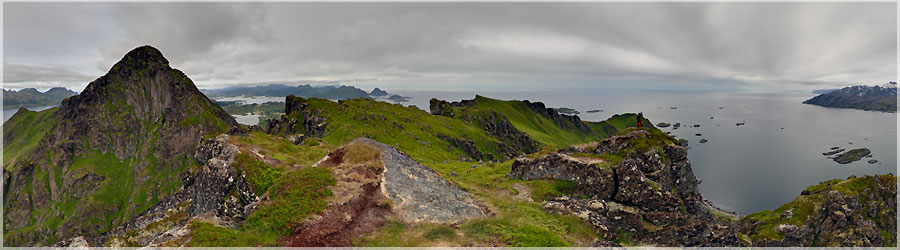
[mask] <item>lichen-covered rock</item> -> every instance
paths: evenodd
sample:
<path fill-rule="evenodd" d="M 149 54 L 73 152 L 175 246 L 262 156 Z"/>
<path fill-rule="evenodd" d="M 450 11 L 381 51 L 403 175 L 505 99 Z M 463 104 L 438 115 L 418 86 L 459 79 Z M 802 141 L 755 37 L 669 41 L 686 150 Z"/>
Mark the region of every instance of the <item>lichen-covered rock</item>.
<path fill-rule="evenodd" d="M 790 247 L 813 246 L 846 247 L 854 246 L 877 247 L 897 246 L 896 222 L 897 178 L 892 175 L 875 175 L 877 176 L 851 177 L 845 180 L 836 179 L 823 182 L 805 189 L 799 197 L 774 211 L 764 211 L 749 215 L 740 221 L 740 231 L 748 236 L 754 246 Z"/>

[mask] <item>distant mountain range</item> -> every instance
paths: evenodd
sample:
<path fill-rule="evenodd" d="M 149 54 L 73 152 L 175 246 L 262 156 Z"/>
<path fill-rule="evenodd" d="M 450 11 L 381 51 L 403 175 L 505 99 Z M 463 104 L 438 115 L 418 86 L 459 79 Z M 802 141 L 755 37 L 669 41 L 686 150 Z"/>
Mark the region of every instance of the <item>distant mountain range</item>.
<path fill-rule="evenodd" d="M 233 87 L 218 89 L 202 89 L 201 92 L 210 97 L 226 97 L 247 96 L 245 97 L 260 96 L 285 97 L 289 95 L 294 95 L 300 97 L 309 98 L 314 97 L 328 99 L 343 99 L 366 98 L 371 98 L 370 94 L 358 88 L 351 86 L 340 86 L 336 85 L 324 86 L 312 86 L 308 84 L 295 86 L 291 86 L 280 84 L 271 84 L 262 86 L 246 87 Z M 373 91 L 373 93 L 385 92 L 378 89 L 380 92 Z"/>
<path fill-rule="evenodd" d="M 815 97 L 805 101 L 802 103 L 816 105 L 826 107 L 856 109 L 870 111 L 897 112 L 897 82 L 890 82 L 880 86 L 874 86 L 860 85 L 847 87 L 836 90 L 823 93 Z"/>
<path fill-rule="evenodd" d="M 66 98 L 77 94 L 77 93 L 68 89 L 60 87 L 56 87 L 42 93 L 34 88 L 27 88 L 17 91 L 3 89 L 3 109 L 10 109 L 22 107 L 33 107 L 59 105 L 62 100 Z"/>

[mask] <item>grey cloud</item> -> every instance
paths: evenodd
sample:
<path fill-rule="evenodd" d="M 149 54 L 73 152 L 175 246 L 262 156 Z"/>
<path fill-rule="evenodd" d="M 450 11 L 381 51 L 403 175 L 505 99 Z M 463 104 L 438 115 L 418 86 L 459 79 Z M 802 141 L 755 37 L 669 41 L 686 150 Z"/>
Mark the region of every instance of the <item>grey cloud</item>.
<path fill-rule="evenodd" d="M 18 86 L 26 86 L 30 83 L 74 83 L 79 82 L 86 83 L 96 78 L 64 67 L 58 66 L 35 66 L 12 64 L 4 63 L 3 68 L 3 81 L 5 85 Z"/>
<path fill-rule="evenodd" d="M 25 5 L 11 3 L 5 4 L 5 27 L 5 51 L 14 51 L 7 61 L 32 65 L 46 64 L 79 65 L 90 59 L 92 68 L 78 71 L 101 74 L 133 47 L 150 44 L 162 50 L 174 66 L 186 72 L 201 87 L 273 82 L 349 82 L 345 79 L 377 79 L 377 86 L 400 88 L 481 88 L 487 85 L 532 88 L 591 86 L 730 89 L 817 88 L 859 83 L 876 84 L 896 79 L 897 12 L 895 3 L 99 3 L 65 6 L 52 12 L 56 3 Z M 39 48 L 48 47 L 61 44 L 57 53 L 42 53 Z M 79 33 L 91 33 L 106 39 L 90 38 Z M 67 35 L 83 43 L 67 43 Z M 34 13 L 45 20 L 35 24 Z M 34 31 L 35 27 L 49 31 Z M 376 80 L 357 83 L 370 84 Z"/>

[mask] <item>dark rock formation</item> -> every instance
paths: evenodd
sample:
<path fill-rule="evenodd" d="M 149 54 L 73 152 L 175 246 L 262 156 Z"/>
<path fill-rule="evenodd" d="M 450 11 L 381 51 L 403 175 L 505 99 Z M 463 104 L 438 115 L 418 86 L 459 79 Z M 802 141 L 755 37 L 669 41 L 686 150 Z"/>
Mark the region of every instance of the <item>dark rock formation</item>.
<path fill-rule="evenodd" d="M 314 137 L 320 138 L 325 136 L 327 125 L 327 119 L 321 116 L 322 110 L 310 110 L 306 99 L 291 95 L 286 97 L 285 108 L 285 114 L 280 120 L 268 119 L 267 126 L 262 130 L 266 133 L 286 137 L 293 136 L 294 140 L 290 140 L 295 144 L 302 144 L 303 138 Z"/>
<path fill-rule="evenodd" d="M 572 156 L 577 153 L 610 154 L 619 153 L 631 147 L 634 140 L 647 138 L 649 132 L 642 130 L 637 130 L 622 135 L 609 138 L 596 144 L 585 147 L 570 147 L 557 153 L 534 159 L 520 158 L 513 163 L 509 176 L 522 179 L 556 179 L 573 181 L 578 183 L 574 196 L 590 198 L 585 200 L 562 197 L 548 200 L 543 207 L 549 211 L 577 216 L 591 225 L 607 239 L 627 236 L 636 243 L 651 244 L 661 246 L 740 246 L 733 223 L 716 220 L 710 211 L 710 206 L 702 199 L 697 186 L 699 182 L 692 172 L 685 148 L 677 145 L 664 145 L 661 153 L 656 149 L 629 151 L 620 163 L 614 164 L 597 159 L 585 159 Z"/>
<path fill-rule="evenodd" d="M 801 196 L 786 205 L 790 207 L 792 217 L 772 218 L 752 214 L 741 220 L 740 231 L 753 239 L 752 246 L 775 247 L 827 246 L 832 247 L 878 247 L 897 246 L 897 219 L 896 215 L 897 201 L 897 178 L 892 175 L 878 175 L 876 176 L 851 177 L 846 180 L 831 180 L 804 190 Z M 773 238 L 760 233 L 767 230 L 775 231 L 777 237 Z M 799 209 L 807 210 L 798 215 L 795 211 Z"/>

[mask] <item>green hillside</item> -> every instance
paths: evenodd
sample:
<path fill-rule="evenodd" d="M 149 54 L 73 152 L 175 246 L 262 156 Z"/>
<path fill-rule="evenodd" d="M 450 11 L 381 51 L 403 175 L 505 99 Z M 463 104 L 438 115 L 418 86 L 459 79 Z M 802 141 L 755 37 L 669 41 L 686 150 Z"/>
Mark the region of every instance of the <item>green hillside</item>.
<path fill-rule="evenodd" d="M 605 139 L 619 131 L 628 127 L 636 126 L 636 114 L 625 114 L 615 115 L 607 120 L 599 122 L 589 122 L 578 120 L 551 119 L 532 108 L 527 101 L 507 100 L 501 100 L 480 96 L 476 96 L 472 105 L 461 107 L 452 107 L 452 117 L 465 120 L 472 116 L 481 116 L 488 115 L 491 111 L 499 113 L 505 117 L 519 130 L 525 133 L 532 139 L 551 148 L 562 148 L 572 145 Z M 645 120 L 646 125 L 652 127 L 649 121 Z M 578 129 L 583 126 L 588 129 Z"/>
<path fill-rule="evenodd" d="M 21 156 L 35 148 L 46 133 L 50 131 L 51 126 L 55 123 L 55 113 L 58 108 L 53 108 L 37 112 L 28 110 L 24 108 L 20 108 L 12 117 L 3 124 L 3 144 L 3 168 L 9 171 L 13 168 L 15 163 Z"/>

